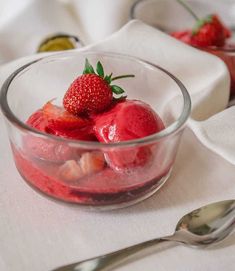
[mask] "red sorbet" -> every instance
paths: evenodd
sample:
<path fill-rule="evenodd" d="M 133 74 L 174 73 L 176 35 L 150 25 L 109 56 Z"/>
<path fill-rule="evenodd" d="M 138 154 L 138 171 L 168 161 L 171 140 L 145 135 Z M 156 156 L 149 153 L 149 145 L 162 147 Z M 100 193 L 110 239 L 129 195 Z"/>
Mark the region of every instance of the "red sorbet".
<path fill-rule="evenodd" d="M 112 109 L 103 113 L 99 114 L 94 117 L 95 122 L 95 126 L 94 128 L 96 136 L 100 142 L 111 143 L 124 141 L 136 139 L 145 137 L 158 132 L 165 128 L 163 123 L 161 119 L 151 107 L 147 104 L 143 102 L 136 100 L 127 100 L 115 104 Z"/>
<path fill-rule="evenodd" d="M 136 100 L 125 100 L 114 105 L 112 109 L 106 112 L 96 115 L 94 119 L 95 123 L 94 129 L 96 136 L 100 142 L 113 143 L 142 138 L 157 133 L 165 128 L 163 122 L 153 109 L 146 103 Z M 106 152 L 106 159 L 110 166 L 115 169 L 127 169 L 131 167 L 142 166 L 151 161 L 152 152 L 150 144 L 138 147 L 131 147 L 129 148 Z"/>

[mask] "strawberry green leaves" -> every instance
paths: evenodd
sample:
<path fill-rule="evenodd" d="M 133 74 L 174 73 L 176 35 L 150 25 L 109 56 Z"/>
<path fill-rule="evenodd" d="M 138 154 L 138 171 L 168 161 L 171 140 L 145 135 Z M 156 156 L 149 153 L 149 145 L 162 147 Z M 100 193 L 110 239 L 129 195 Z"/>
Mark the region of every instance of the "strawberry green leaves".
<path fill-rule="evenodd" d="M 116 85 L 112 85 L 111 88 L 113 93 L 117 94 L 118 95 L 123 94 L 125 91 L 120 87 Z"/>
<path fill-rule="evenodd" d="M 130 74 L 113 77 L 113 73 L 109 74 L 110 75 L 105 75 L 103 66 L 100 61 L 97 62 L 96 67 L 96 72 L 93 67 L 89 62 L 87 58 L 85 61 L 85 67 L 83 71 L 83 74 L 95 74 L 99 76 L 105 80 L 103 81 L 106 81 L 110 87 L 112 91 L 115 95 L 120 95 L 124 93 L 125 91 L 120 87 L 116 85 L 111 85 L 111 82 L 115 80 L 119 80 L 119 79 L 135 77 L 135 75 Z M 118 98 L 113 98 L 116 99 L 124 98 L 127 96 L 122 96 Z"/>
<path fill-rule="evenodd" d="M 83 71 L 83 74 L 95 74 L 95 72 L 92 66 L 89 62 L 87 58 L 85 61 L 85 67 Z"/>
<path fill-rule="evenodd" d="M 99 76 L 103 78 L 104 76 L 104 70 L 102 65 L 100 61 L 98 61 L 97 64 L 96 71 Z"/>
<path fill-rule="evenodd" d="M 186 43 L 195 47 L 201 47 L 199 48 L 214 46 L 218 47 L 222 47 L 226 44 L 226 39 L 231 36 L 231 32 L 223 23 L 217 14 L 212 14 L 207 16 L 203 18 L 199 18 L 192 10 L 188 4 L 183 0 L 175 0 L 180 4 L 196 19 L 196 23 L 194 28 L 190 31 L 186 31 L 182 34 L 178 33 L 178 35 L 175 34 L 174 36 L 179 39 Z"/>
<path fill-rule="evenodd" d="M 106 81 L 107 81 L 108 84 L 110 84 L 112 80 L 113 79 L 111 79 L 113 74 L 111 73 L 110 75 L 106 75 L 104 79 Z"/>
<path fill-rule="evenodd" d="M 203 26 L 208 23 L 211 23 L 213 19 L 212 20 L 212 15 L 208 15 L 206 18 L 200 19 L 197 21 L 195 26 L 192 31 L 192 34 L 195 35 L 196 35 Z"/>

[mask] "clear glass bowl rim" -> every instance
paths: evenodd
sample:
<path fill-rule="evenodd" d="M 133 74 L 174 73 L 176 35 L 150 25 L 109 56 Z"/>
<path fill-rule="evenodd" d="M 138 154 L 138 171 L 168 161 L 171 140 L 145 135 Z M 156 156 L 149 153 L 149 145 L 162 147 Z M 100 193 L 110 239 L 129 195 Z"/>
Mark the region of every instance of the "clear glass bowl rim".
<path fill-rule="evenodd" d="M 54 53 L 51 55 L 42 57 L 36 60 L 27 63 L 14 71 L 4 82 L 1 88 L 0 95 L 0 106 L 3 113 L 9 122 L 24 132 L 27 131 L 27 132 L 45 139 L 49 138 L 54 140 L 59 141 L 70 144 L 77 147 L 88 148 L 93 148 L 97 149 L 102 148 L 106 149 L 119 147 L 132 147 L 141 144 L 145 144 L 154 142 L 173 135 L 183 128 L 185 124 L 188 119 L 191 112 L 191 101 L 190 96 L 186 88 L 181 81 L 172 74 L 163 68 L 159 66 L 146 61 L 139 58 L 127 55 L 115 53 L 106 52 L 102 51 L 96 51 L 72 50 L 66 52 Z M 125 141 L 114 143 L 103 143 L 97 142 L 76 140 L 64 138 L 41 132 L 29 126 L 17 118 L 10 108 L 7 100 L 7 96 L 8 90 L 14 78 L 22 72 L 25 72 L 25 69 L 35 64 L 39 63 L 43 61 L 52 59 L 57 58 L 66 58 L 73 56 L 74 54 L 97 55 L 97 54 L 109 57 L 127 59 L 134 61 L 149 68 L 156 69 L 161 71 L 173 79 L 178 86 L 181 93 L 183 97 L 183 108 L 179 118 L 163 130 L 159 132 L 143 138 L 133 140 Z"/>
<path fill-rule="evenodd" d="M 203 47 L 191 46 L 200 49 L 209 49 L 209 50 L 222 52 L 229 53 L 235 53 L 235 48 L 231 48 L 225 47 L 211 46 Z M 135 10 L 139 4 L 143 2 L 149 2 L 149 1 L 153 2 L 157 0 L 136 0 L 132 5 L 129 14 L 129 19 L 132 20 L 138 20 L 135 15 Z"/>

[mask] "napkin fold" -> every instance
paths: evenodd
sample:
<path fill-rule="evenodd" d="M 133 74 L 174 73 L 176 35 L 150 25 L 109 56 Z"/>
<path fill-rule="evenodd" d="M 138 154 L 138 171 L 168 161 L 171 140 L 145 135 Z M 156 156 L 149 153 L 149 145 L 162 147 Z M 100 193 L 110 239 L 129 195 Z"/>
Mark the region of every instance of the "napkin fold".
<path fill-rule="evenodd" d="M 102 2 L 99 0 L 73 0 L 69 3 L 73 9 L 76 16 L 79 22 L 79 26 L 83 31 L 83 39 L 85 44 L 89 44 L 101 40 L 106 37 L 110 35 L 114 32 L 120 29 L 129 19 L 129 13 L 131 6 L 136 0 L 123 0 L 113 1 L 110 4 L 110 0 L 102 0 Z"/>

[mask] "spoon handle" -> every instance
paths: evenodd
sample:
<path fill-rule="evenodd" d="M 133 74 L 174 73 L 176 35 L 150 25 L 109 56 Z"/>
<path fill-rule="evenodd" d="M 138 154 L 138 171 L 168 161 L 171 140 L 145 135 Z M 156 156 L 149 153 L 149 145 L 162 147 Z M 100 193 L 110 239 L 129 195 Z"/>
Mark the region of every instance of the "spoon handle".
<path fill-rule="evenodd" d="M 150 248 L 154 248 L 156 247 L 163 242 L 172 241 L 171 238 L 173 236 L 168 236 L 160 238 L 151 240 L 131 246 L 114 252 L 89 259 L 76 263 L 68 265 L 52 270 L 53 271 L 96 271 L 111 270 L 113 269 L 123 262 L 123 261 L 128 259 L 133 255 L 139 252 L 143 252 L 147 249 Z"/>

